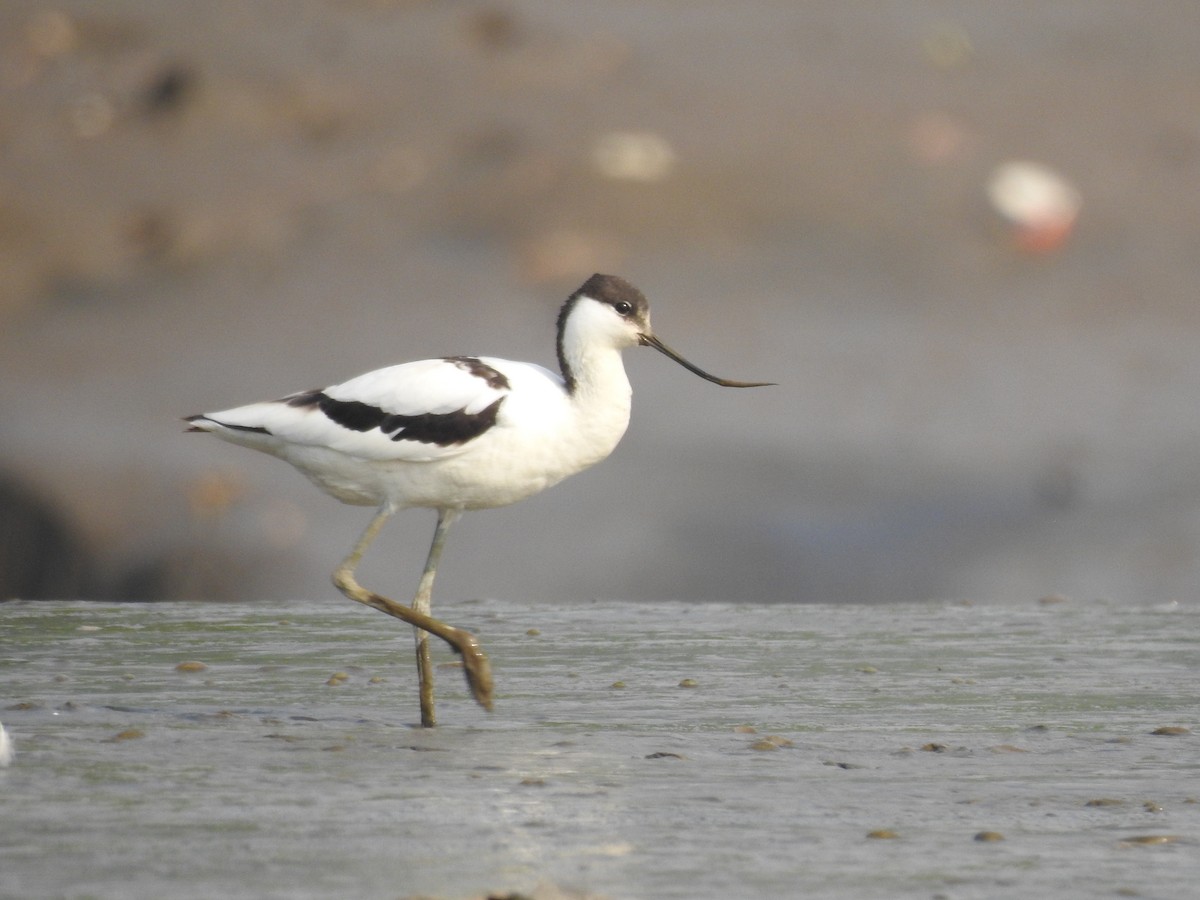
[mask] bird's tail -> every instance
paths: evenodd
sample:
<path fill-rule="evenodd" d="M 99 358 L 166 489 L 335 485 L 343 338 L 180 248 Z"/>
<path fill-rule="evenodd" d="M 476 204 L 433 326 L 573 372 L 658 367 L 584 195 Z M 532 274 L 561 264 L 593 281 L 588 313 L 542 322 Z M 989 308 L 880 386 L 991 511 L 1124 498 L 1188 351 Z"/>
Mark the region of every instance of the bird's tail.
<path fill-rule="evenodd" d="M 188 423 L 189 427 L 185 429 L 185 433 L 196 432 L 211 432 L 215 430 L 217 423 L 201 414 L 184 417 L 183 421 Z"/>

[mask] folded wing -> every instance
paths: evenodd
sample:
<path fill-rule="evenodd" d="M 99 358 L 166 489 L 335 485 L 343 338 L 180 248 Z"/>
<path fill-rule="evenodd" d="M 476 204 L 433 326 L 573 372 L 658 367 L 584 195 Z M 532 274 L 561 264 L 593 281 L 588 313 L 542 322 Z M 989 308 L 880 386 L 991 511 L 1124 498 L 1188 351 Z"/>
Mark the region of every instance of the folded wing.
<path fill-rule="evenodd" d="M 226 439 L 270 452 L 288 444 L 325 447 L 357 457 L 372 460 L 430 461 L 460 454 L 471 442 L 494 426 L 509 389 L 508 380 L 498 369 L 475 357 L 456 357 L 413 362 L 380 369 L 328 388 L 298 393 L 276 400 L 189 418 L 193 428 L 221 433 Z"/>

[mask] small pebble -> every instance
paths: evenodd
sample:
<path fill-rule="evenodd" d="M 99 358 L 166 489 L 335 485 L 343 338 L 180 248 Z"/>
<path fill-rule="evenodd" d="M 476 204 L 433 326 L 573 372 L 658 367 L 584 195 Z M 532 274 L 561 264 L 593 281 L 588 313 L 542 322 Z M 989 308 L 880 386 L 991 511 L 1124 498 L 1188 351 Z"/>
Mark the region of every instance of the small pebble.
<path fill-rule="evenodd" d="M 592 153 L 593 163 L 602 176 L 615 180 L 648 183 L 662 181 L 670 174 L 676 163 L 676 154 L 670 143 L 659 134 L 648 131 L 613 131 L 603 135 L 597 140 Z"/>
<path fill-rule="evenodd" d="M 208 669 L 208 666 L 202 662 L 194 660 L 180 662 L 176 665 L 175 670 L 182 673 L 191 673 L 202 672 Z"/>
<path fill-rule="evenodd" d="M 188 68 L 180 64 L 174 64 L 166 67 L 155 75 L 144 88 L 142 99 L 146 114 L 152 116 L 159 115 L 179 108 L 195 90 L 196 75 Z"/>
<path fill-rule="evenodd" d="M 755 741 L 750 746 L 751 749 L 759 751 L 772 751 L 787 747 L 791 747 L 795 745 L 791 740 L 779 735 L 770 735 Z"/>
<path fill-rule="evenodd" d="M 1085 803 L 1085 807 L 1099 808 L 1102 807 L 1111 807 L 1123 805 L 1124 801 L 1116 798 L 1096 798 L 1090 800 Z"/>
<path fill-rule="evenodd" d="M 350 677 L 348 673 L 339 671 L 332 674 L 326 682 L 326 685 L 331 686 L 339 686 L 346 682 Z"/>
<path fill-rule="evenodd" d="M 924 744 L 920 748 L 922 751 L 938 753 L 944 752 L 949 748 L 945 744 L 934 742 Z"/>
<path fill-rule="evenodd" d="M 866 837 L 872 839 L 895 839 L 899 837 L 899 835 L 896 831 L 889 829 L 877 829 L 867 833 Z"/>
<path fill-rule="evenodd" d="M 1139 835 L 1126 838 L 1121 841 L 1121 845 L 1126 846 L 1144 846 L 1174 843 L 1179 841 L 1179 837 L 1175 835 L 1151 834 L 1149 835 Z"/>
<path fill-rule="evenodd" d="M 751 725 L 739 725 L 734 727 L 733 731 L 736 733 L 749 734 L 757 734 L 757 729 Z"/>
<path fill-rule="evenodd" d="M 118 742 L 143 738 L 146 734 L 140 729 L 133 728 L 124 730 L 113 736 L 110 740 L 113 742 Z"/>
<path fill-rule="evenodd" d="M 1039 604 L 1044 606 L 1061 604 L 1070 602 L 1070 598 L 1061 594 L 1053 594 L 1041 597 L 1038 601 Z"/>
<path fill-rule="evenodd" d="M 68 54 L 77 48 L 79 41 L 79 30 L 72 18 L 65 13 L 55 10 L 50 10 L 37 13 L 32 17 L 26 26 L 26 37 L 30 50 L 42 57 L 51 58 Z"/>
<path fill-rule="evenodd" d="M 535 627 L 527 629 L 526 634 L 528 636 L 540 636 L 541 634 L 540 629 Z"/>
<path fill-rule="evenodd" d="M 613 689 L 617 689 L 618 690 L 626 688 L 626 683 L 619 680 L 614 682 L 609 686 Z"/>
<path fill-rule="evenodd" d="M 385 683 L 385 679 L 381 676 L 372 676 L 368 681 L 369 684 L 380 684 Z"/>
<path fill-rule="evenodd" d="M 519 783 L 522 786 L 534 786 L 539 787 L 546 786 L 546 782 L 543 778 L 537 777 L 527 777 L 522 779 Z"/>
<path fill-rule="evenodd" d="M 1152 735 L 1167 736 L 1174 736 L 1191 734 L 1191 730 L 1184 726 L 1165 726 L 1154 729 L 1151 733 Z"/>
<path fill-rule="evenodd" d="M 877 674 L 879 670 L 875 667 L 871 665 L 865 665 L 858 667 L 856 671 L 865 674 Z"/>
<path fill-rule="evenodd" d="M 1155 813 L 1159 813 L 1163 812 L 1163 807 L 1154 801 L 1145 801 L 1143 804 L 1143 809 L 1148 812 Z"/>
<path fill-rule="evenodd" d="M 679 682 L 679 687 L 686 688 L 694 688 L 698 687 L 698 683 L 696 680 L 689 678 L 685 678 Z"/>
<path fill-rule="evenodd" d="M 1004 835 L 998 832 L 992 831 L 980 831 L 974 835 L 973 840 L 980 842 L 996 842 L 1005 840 Z"/>
<path fill-rule="evenodd" d="M 645 759 L 668 759 L 666 758 L 684 760 L 686 757 L 678 753 L 662 751 L 658 751 L 645 756 Z"/>

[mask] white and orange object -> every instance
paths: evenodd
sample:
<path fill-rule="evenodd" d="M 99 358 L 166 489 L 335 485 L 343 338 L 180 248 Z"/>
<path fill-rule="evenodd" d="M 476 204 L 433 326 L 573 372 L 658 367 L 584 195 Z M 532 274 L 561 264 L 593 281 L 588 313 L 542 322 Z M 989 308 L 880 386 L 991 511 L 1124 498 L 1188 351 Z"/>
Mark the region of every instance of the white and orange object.
<path fill-rule="evenodd" d="M 987 193 L 992 206 L 1012 230 L 1017 247 L 1026 252 L 1039 255 L 1054 252 L 1063 246 L 1072 233 L 1082 205 L 1082 197 L 1079 191 L 1061 175 L 1042 163 L 1014 159 L 997 166 L 990 175 L 987 185 Z"/>

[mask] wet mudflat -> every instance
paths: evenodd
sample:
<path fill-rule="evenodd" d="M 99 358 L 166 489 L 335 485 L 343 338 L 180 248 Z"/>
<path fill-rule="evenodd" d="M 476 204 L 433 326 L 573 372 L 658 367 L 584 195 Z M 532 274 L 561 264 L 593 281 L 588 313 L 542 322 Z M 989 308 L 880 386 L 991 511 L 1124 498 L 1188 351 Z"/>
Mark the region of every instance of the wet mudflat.
<path fill-rule="evenodd" d="M 497 679 L 496 712 L 475 708 L 448 651 L 441 656 L 438 729 L 418 730 L 410 633 L 382 615 L 330 601 L 264 605 L 11 603 L 0 606 L 0 714 L 19 756 L 0 776 L 0 896 L 32 898 L 469 897 L 555 886 L 565 892 L 615 898 L 829 897 L 833 898 L 1188 897 L 1200 876 L 1199 613 L 1191 606 L 1079 601 L 1001 606 L 948 603 L 867 607 L 601 602 L 558 606 L 492 600 L 441 604 L 449 621 L 475 631 L 491 654 Z"/>

